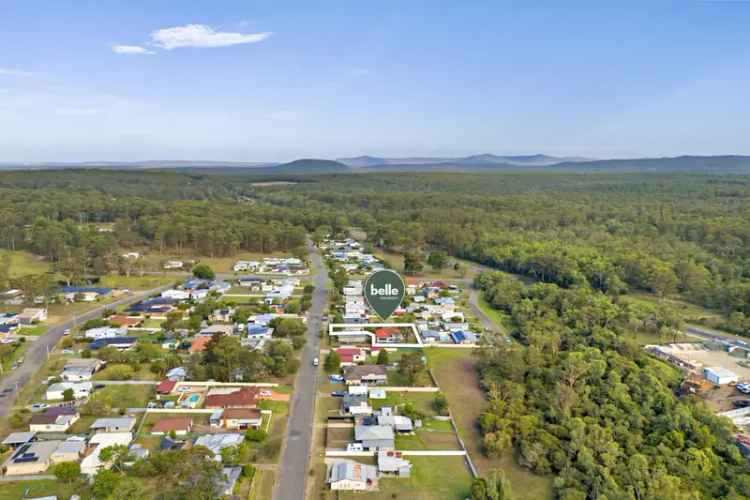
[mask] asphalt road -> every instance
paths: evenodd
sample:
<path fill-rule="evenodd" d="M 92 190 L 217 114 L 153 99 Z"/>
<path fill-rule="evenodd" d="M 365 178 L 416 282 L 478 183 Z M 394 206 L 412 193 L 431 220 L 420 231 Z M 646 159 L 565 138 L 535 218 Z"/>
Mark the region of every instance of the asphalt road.
<path fill-rule="evenodd" d="M 300 369 L 297 374 L 287 427 L 287 431 L 280 469 L 280 473 L 275 490 L 274 498 L 278 500 L 304 500 L 314 422 L 314 404 L 317 391 L 317 368 L 313 366 L 313 359 L 319 356 L 321 317 L 326 311 L 328 296 L 328 273 L 318 249 L 308 242 L 308 247 L 313 273 L 313 283 L 315 287 L 313 294 L 311 307 L 308 314 L 308 340 L 302 352 Z"/>
<path fill-rule="evenodd" d="M 15 389 L 12 393 L 0 398 L 0 417 L 6 417 L 12 408 L 18 393 L 45 361 L 48 353 L 52 351 L 55 346 L 63 336 L 64 331 L 88 320 L 100 317 L 106 309 L 130 304 L 150 295 L 168 289 L 171 285 L 165 285 L 148 291 L 131 294 L 108 304 L 97 307 L 85 313 L 77 315 L 75 319 L 53 327 L 35 341 L 30 343 L 24 357 L 24 362 L 16 369 L 4 375 L 0 382 L 0 391 L 9 388 Z"/>

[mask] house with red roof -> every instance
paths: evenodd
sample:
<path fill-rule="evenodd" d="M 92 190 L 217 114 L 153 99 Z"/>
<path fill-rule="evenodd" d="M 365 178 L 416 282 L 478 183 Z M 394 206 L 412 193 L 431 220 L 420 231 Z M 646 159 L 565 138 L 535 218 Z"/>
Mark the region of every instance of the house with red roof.
<path fill-rule="evenodd" d="M 176 385 L 178 381 L 166 379 L 159 383 L 156 387 L 156 393 L 162 395 L 167 395 L 171 393 Z"/>
<path fill-rule="evenodd" d="M 212 339 L 212 336 L 199 336 L 195 338 L 192 342 L 189 351 L 193 353 L 201 352 L 205 350 L 207 345 Z"/>
<path fill-rule="evenodd" d="M 191 431 L 193 426 L 192 418 L 188 417 L 174 417 L 160 420 L 155 423 L 151 429 L 150 433 L 153 435 L 160 435 L 169 434 L 173 432 L 178 436 L 185 435 Z"/>
<path fill-rule="evenodd" d="M 362 349 L 355 347 L 342 347 L 335 350 L 339 355 L 341 362 L 341 366 L 351 366 L 358 363 L 366 361 L 366 353 Z"/>
<path fill-rule="evenodd" d="M 204 407 L 208 409 L 229 408 L 255 408 L 260 400 L 260 390 L 255 387 L 242 387 L 240 388 L 232 388 L 228 390 L 224 388 L 218 389 L 212 389 L 208 394 L 205 399 Z"/>
<path fill-rule="evenodd" d="M 396 343 L 403 342 L 404 337 L 399 328 L 391 327 L 383 327 L 379 328 L 375 331 L 375 335 L 378 342 L 383 343 Z"/>

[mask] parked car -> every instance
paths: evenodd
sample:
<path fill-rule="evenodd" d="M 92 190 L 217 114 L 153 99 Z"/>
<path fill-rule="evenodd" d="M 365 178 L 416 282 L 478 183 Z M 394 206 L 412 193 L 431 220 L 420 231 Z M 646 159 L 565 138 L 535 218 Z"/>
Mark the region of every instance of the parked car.
<path fill-rule="evenodd" d="M 36 403 L 31 406 L 31 410 L 32 412 L 41 411 L 46 409 L 50 406 L 46 403 Z"/>
<path fill-rule="evenodd" d="M 314 358 L 313 362 L 313 366 L 319 366 L 319 360 L 316 356 L 316 358 Z"/>
<path fill-rule="evenodd" d="M 341 383 L 344 381 L 344 377 L 341 375 L 333 374 L 329 376 L 329 380 L 333 383 Z"/>
<path fill-rule="evenodd" d="M 364 446 L 360 443 L 348 443 L 347 446 L 346 451 L 349 452 L 360 452 L 364 451 Z"/>
<path fill-rule="evenodd" d="M 331 394 L 332 397 L 343 397 L 345 396 L 345 392 L 343 391 L 335 391 L 331 392 Z"/>
<path fill-rule="evenodd" d="M 63 335 L 65 336 L 69 335 L 71 331 L 69 330 L 71 329 L 66 329 L 63 331 Z"/>
<path fill-rule="evenodd" d="M 738 383 L 736 386 L 737 390 L 745 394 L 750 394 L 750 383 L 744 382 L 742 383 Z"/>
<path fill-rule="evenodd" d="M 733 406 L 736 408 L 741 408 L 750 407 L 750 399 L 747 399 L 743 400 L 738 400 L 732 401 Z"/>

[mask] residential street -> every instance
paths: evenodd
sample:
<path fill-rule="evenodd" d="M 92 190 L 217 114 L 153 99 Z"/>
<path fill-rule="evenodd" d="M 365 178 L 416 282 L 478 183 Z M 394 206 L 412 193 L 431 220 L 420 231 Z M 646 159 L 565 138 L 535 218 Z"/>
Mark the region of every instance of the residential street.
<path fill-rule="evenodd" d="M 65 323 L 52 327 L 36 341 L 30 343 L 29 347 L 25 354 L 24 363 L 16 369 L 6 374 L 0 381 L 0 391 L 9 388 L 14 388 L 13 392 L 0 399 L 0 418 L 8 415 L 14 403 L 18 393 L 45 361 L 48 351 L 52 350 L 62 337 L 65 330 L 74 327 L 74 320 Z M 165 285 L 160 287 L 130 295 L 108 304 L 97 307 L 76 317 L 75 324 L 80 324 L 90 319 L 99 318 L 105 309 L 134 303 L 150 295 L 168 289 L 171 285 Z"/>
<path fill-rule="evenodd" d="M 309 460 L 314 424 L 314 405 L 317 392 L 317 367 L 313 367 L 313 359 L 319 356 L 321 317 L 326 311 L 328 295 L 328 273 L 318 249 L 308 242 L 315 289 L 312 300 L 312 305 L 308 315 L 308 340 L 303 350 L 300 367 L 296 377 L 293 398 L 290 405 L 290 413 L 287 425 L 287 432 L 279 476 L 276 483 L 274 499 L 282 500 L 303 500 L 305 493 L 306 481 L 308 477 Z"/>

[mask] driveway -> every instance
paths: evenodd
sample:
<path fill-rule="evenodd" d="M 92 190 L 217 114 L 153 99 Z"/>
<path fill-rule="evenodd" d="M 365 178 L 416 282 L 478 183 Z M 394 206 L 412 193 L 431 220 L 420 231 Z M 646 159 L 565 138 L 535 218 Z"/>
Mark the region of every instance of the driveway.
<path fill-rule="evenodd" d="M 296 377 L 289 418 L 279 477 L 276 484 L 274 498 L 278 500 L 302 500 L 305 495 L 306 481 L 308 477 L 309 459 L 313 434 L 314 416 L 314 404 L 317 391 L 317 367 L 313 367 L 313 359 L 319 356 L 321 317 L 326 311 L 328 296 L 328 276 L 327 269 L 318 249 L 308 241 L 308 247 L 313 273 L 313 283 L 315 287 L 313 294 L 311 307 L 308 313 L 308 339 L 301 356 L 301 364 Z"/>
<path fill-rule="evenodd" d="M 13 392 L 0 399 L 0 418 L 5 417 L 9 414 L 19 392 L 46 360 L 48 353 L 52 351 L 63 336 L 64 331 L 86 321 L 100 317 L 105 310 L 119 306 L 132 304 L 148 296 L 168 289 L 172 285 L 166 285 L 160 287 L 126 296 L 111 303 L 97 307 L 85 313 L 77 315 L 75 319 L 52 327 L 36 341 L 30 344 L 25 354 L 24 362 L 16 369 L 6 374 L 0 381 L 0 391 L 9 388 L 14 388 Z"/>

